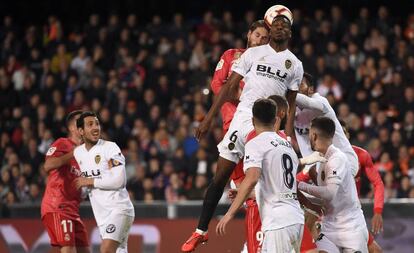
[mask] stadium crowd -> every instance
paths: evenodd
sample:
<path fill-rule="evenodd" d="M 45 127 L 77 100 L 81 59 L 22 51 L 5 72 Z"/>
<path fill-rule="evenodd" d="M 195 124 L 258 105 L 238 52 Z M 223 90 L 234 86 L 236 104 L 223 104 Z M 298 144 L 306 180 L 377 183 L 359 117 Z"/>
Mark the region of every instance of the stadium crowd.
<path fill-rule="evenodd" d="M 214 173 L 217 154 L 216 145 L 223 137 L 219 118 L 208 136 L 198 143 L 193 136 L 193 129 L 204 116 L 211 103 L 210 80 L 222 53 L 229 48 L 244 48 L 247 26 L 258 17 L 253 11 L 246 12 L 242 20 L 236 21 L 233 13 L 226 11 L 219 14 L 206 11 L 201 20 L 186 19 L 178 13 L 170 20 L 164 20 L 158 15 L 153 16 L 151 21 L 145 24 L 134 14 L 123 17 L 113 14 L 106 20 L 97 15 L 91 15 L 86 25 L 70 29 L 58 17 L 50 16 L 44 26 L 30 25 L 23 28 L 15 25 L 12 17 L 6 15 L 0 28 L 0 153 L 1 168 L 0 199 L 2 208 L 14 203 L 27 203 L 40 202 L 47 176 L 42 167 L 49 145 L 58 138 L 65 135 L 65 115 L 75 109 L 96 111 L 100 118 L 104 138 L 117 142 L 127 158 L 128 189 L 133 199 L 149 203 L 155 200 L 176 201 L 202 199 L 209 180 Z M 375 11 L 361 8 L 350 18 L 336 5 L 327 10 L 316 10 L 310 14 L 294 9 L 293 39 L 290 48 L 302 60 L 305 70 L 315 77 L 318 92 L 327 97 L 336 110 L 338 117 L 348 124 L 351 134 L 351 143 L 366 148 L 373 158 L 375 168 L 381 172 L 385 186 L 385 199 L 414 197 L 414 15 L 393 19 L 384 5 Z M 362 191 L 365 198 L 374 195 L 371 187 L 365 177 Z"/>

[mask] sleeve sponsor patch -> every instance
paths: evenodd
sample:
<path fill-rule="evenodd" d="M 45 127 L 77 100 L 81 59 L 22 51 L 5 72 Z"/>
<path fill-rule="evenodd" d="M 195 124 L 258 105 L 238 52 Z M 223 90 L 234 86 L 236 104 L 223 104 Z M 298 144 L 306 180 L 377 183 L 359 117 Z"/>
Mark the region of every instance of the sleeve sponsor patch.
<path fill-rule="evenodd" d="M 221 70 L 224 64 L 224 59 L 221 59 L 218 63 L 216 67 L 215 71 Z"/>
<path fill-rule="evenodd" d="M 46 155 L 46 156 L 50 156 L 54 154 L 57 149 L 56 147 L 50 147 L 47 152 Z"/>

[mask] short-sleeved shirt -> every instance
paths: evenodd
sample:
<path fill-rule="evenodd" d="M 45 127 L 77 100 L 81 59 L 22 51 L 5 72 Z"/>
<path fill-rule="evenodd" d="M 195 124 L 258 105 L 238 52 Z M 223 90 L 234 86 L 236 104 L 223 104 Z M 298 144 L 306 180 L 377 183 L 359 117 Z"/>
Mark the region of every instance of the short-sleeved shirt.
<path fill-rule="evenodd" d="M 261 175 L 255 189 L 257 202 L 262 222 L 262 231 L 268 231 L 278 229 L 292 225 L 304 223 L 304 215 L 297 198 L 297 190 L 295 177 L 299 161 L 297 156 L 290 143 L 279 136 L 274 132 L 263 132 L 251 140 L 246 145 L 246 150 L 244 160 L 244 172 L 253 167 L 261 169 Z"/>
<path fill-rule="evenodd" d="M 217 64 L 213 78 L 211 82 L 211 88 L 214 94 L 214 95 L 218 95 L 221 89 L 225 84 L 228 78 L 232 72 L 231 68 L 234 63 L 238 61 L 241 56 L 246 49 L 230 49 L 225 51 L 221 57 L 219 62 Z M 237 103 L 231 102 L 225 102 L 221 108 L 221 113 L 223 124 L 223 129 L 226 133 L 234 116 L 237 107 Z M 243 89 L 244 85 L 243 79 L 240 83 L 240 88 Z"/>
<path fill-rule="evenodd" d="M 325 157 L 328 161 L 327 163 L 323 163 L 317 170 L 318 174 L 317 181 L 319 186 L 325 186 L 329 184 L 335 184 L 339 186 L 337 193 L 332 200 L 324 202 L 325 211 L 323 221 L 324 231 L 338 231 L 353 230 L 366 227 L 365 221 L 359 200 L 356 187 L 355 182 L 350 169 L 349 170 L 350 163 L 345 153 L 333 145 L 331 145 L 326 152 Z"/>
<path fill-rule="evenodd" d="M 45 191 L 41 205 L 41 215 L 42 217 L 47 213 L 57 212 L 71 218 L 75 218 L 79 217 L 79 205 L 81 201 L 81 193 L 74 187 L 74 181 L 80 174 L 80 169 L 74 157 L 70 162 L 70 164 L 63 165 L 59 168 L 54 169 L 49 172 Z M 46 160 L 52 157 L 59 157 L 64 155 L 71 151 L 75 148 L 75 143 L 68 138 L 60 138 L 54 142 L 46 153 Z"/>
<path fill-rule="evenodd" d="M 233 65 L 232 70 L 244 77 L 245 85 L 241 94 L 238 110 L 243 109 L 251 113 L 251 109 L 255 101 L 260 98 L 266 98 L 272 95 L 276 95 L 285 96 L 288 89 L 289 90 L 297 91 L 303 76 L 303 67 L 301 61 L 291 52 L 287 49 L 278 53 L 268 44 L 260 46 L 247 49 L 236 63 Z"/>
<path fill-rule="evenodd" d="M 78 146 L 74 151 L 74 155 L 79 165 L 82 172 L 82 176 L 92 178 L 97 178 L 110 173 L 111 168 L 111 163 L 118 164 L 125 164 L 125 159 L 120 149 L 116 143 L 100 139 L 90 150 L 86 149 L 85 144 Z M 107 219 L 113 214 L 121 214 L 129 216 L 134 216 L 134 209 L 128 193 L 125 187 L 115 190 L 105 190 L 96 188 L 92 188 L 89 193 L 89 197 L 95 218 L 98 225 L 99 226 L 107 223 Z"/>

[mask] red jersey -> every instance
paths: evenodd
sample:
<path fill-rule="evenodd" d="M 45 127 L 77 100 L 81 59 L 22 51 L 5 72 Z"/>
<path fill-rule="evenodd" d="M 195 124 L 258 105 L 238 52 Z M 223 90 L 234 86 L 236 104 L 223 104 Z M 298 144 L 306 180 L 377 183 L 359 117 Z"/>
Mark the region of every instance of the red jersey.
<path fill-rule="evenodd" d="M 232 71 L 231 70 L 233 63 L 237 61 L 246 49 L 229 49 L 223 53 L 220 60 L 217 65 L 215 71 L 211 84 L 211 88 L 214 94 L 218 95 L 221 89 L 226 82 Z M 236 112 L 237 104 L 231 102 L 227 102 L 222 105 L 221 109 L 221 113 L 223 122 L 223 129 L 226 133 L 228 129 L 235 113 Z M 240 81 L 240 86 L 241 90 L 244 86 L 244 81 Z"/>
<path fill-rule="evenodd" d="M 365 150 L 361 148 L 356 146 L 352 146 L 358 157 L 359 165 L 359 169 L 355 178 L 358 194 L 360 193 L 361 183 L 361 177 L 363 172 L 374 186 L 374 212 L 381 214 L 383 209 L 384 203 L 384 186 L 380 175 L 378 171 L 374 168 L 372 160 L 370 154 Z"/>
<path fill-rule="evenodd" d="M 41 205 L 41 217 L 48 213 L 59 213 L 70 218 L 79 218 L 79 207 L 81 200 L 81 192 L 75 188 L 74 181 L 80 174 L 80 170 L 76 161 L 73 157 L 69 165 L 64 165 L 59 168 L 54 169 L 49 172 L 46 188 Z M 73 141 L 68 138 L 60 138 L 54 142 L 49 149 L 46 155 L 46 160 L 51 157 L 59 157 L 73 150 L 76 145 Z"/>

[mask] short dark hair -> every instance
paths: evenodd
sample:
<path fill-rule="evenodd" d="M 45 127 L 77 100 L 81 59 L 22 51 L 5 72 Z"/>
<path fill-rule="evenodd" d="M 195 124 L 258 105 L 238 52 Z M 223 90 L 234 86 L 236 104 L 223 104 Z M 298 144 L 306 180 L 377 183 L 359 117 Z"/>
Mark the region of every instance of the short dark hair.
<path fill-rule="evenodd" d="M 344 120 L 340 119 L 338 119 L 341 126 L 346 128 L 347 126 Z"/>
<path fill-rule="evenodd" d="M 86 111 L 82 113 L 81 116 L 77 119 L 76 124 L 77 128 L 84 128 L 85 121 L 83 120 L 87 117 L 97 117 L 97 116 L 94 112 L 90 111 Z"/>
<path fill-rule="evenodd" d="M 317 117 L 312 120 L 311 125 L 312 128 L 316 128 L 321 134 L 323 137 L 328 138 L 333 138 L 334 134 L 335 136 L 335 131 L 336 127 L 335 126 L 335 122 L 331 119 L 327 117 Z"/>
<path fill-rule="evenodd" d="M 264 21 L 265 20 L 258 20 L 254 21 L 251 25 L 250 24 L 249 31 L 253 32 L 254 31 L 258 28 L 260 27 L 264 28 L 268 31 L 270 30 L 269 28 Z"/>
<path fill-rule="evenodd" d="M 269 96 L 268 99 L 272 100 L 276 103 L 277 109 L 277 114 L 280 110 L 284 109 L 287 110 L 288 106 L 289 106 L 287 101 L 285 97 L 283 96 L 275 95 L 271 95 L 273 96 Z"/>
<path fill-rule="evenodd" d="M 273 125 L 275 122 L 277 107 L 276 103 L 273 100 L 269 99 L 259 99 L 254 102 L 254 103 L 252 111 L 253 111 L 253 117 L 260 123 L 264 125 Z"/>
<path fill-rule="evenodd" d="M 80 110 L 75 110 L 71 112 L 66 116 L 65 122 L 66 126 L 69 126 L 70 122 L 78 115 L 82 114 L 82 111 Z"/>
<path fill-rule="evenodd" d="M 314 79 L 312 75 L 306 72 L 304 72 L 303 77 L 306 78 L 307 82 L 308 80 L 307 84 L 308 86 L 312 87 L 316 86 L 314 84 Z"/>

